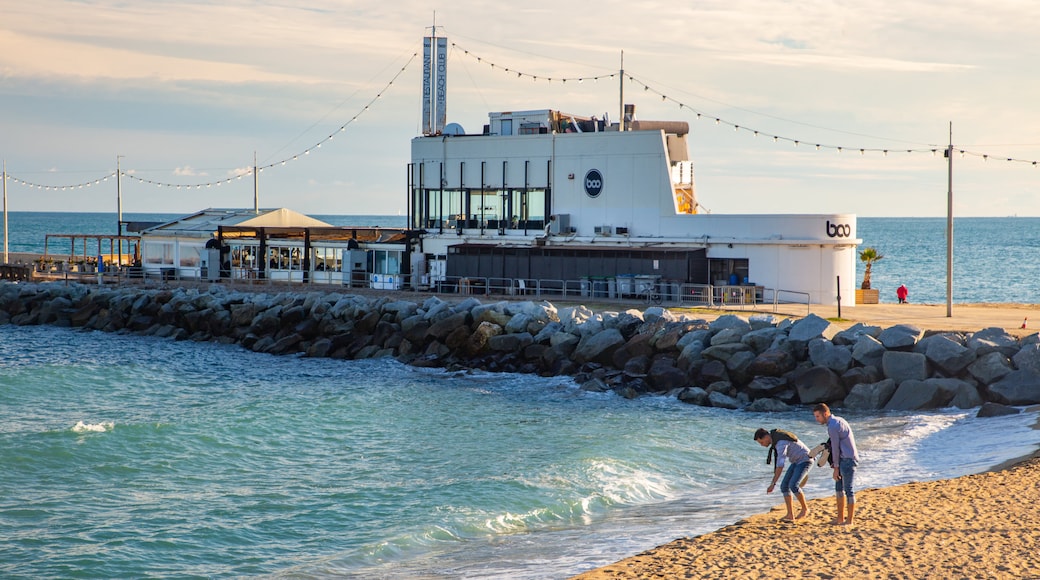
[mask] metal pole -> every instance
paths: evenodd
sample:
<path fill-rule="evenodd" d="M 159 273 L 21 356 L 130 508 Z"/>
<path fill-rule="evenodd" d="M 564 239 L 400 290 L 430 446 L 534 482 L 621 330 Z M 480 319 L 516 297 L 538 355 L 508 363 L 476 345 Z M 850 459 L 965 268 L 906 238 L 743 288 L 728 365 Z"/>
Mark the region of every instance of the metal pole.
<path fill-rule="evenodd" d="M 946 267 L 947 271 L 946 288 L 946 309 L 948 318 L 952 318 L 953 266 L 953 156 L 952 131 L 952 120 L 949 125 L 949 143 L 947 151 L 948 165 L 948 188 L 947 211 L 947 229 L 946 233 L 947 241 L 947 262 Z"/>
<path fill-rule="evenodd" d="M 3 162 L 3 175 L 2 173 L 3 183 L 2 187 L 3 193 L 3 216 L 4 238 L 4 262 L 5 264 L 9 263 L 8 244 L 9 239 L 8 232 L 8 216 L 7 193 L 6 159 Z"/>
<path fill-rule="evenodd" d="M 619 119 L 619 130 L 623 132 L 626 130 L 625 124 L 624 105 L 624 66 L 623 49 L 621 53 L 619 77 L 619 110 L 620 114 Z"/>
<path fill-rule="evenodd" d="M 840 276 L 836 276 L 837 292 L 837 317 L 841 320 L 841 295 Z"/>
<path fill-rule="evenodd" d="M 256 153 L 254 150 L 254 164 L 253 168 L 254 182 L 254 213 L 258 215 L 259 214 L 258 193 L 258 183 L 257 160 Z"/>
<path fill-rule="evenodd" d="M 117 155 L 117 237 L 119 248 L 117 255 L 117 265 L 121 267 L 122 263 L 121 260 L 123 245 L 121 237 L 122 235 L 122 208 L 121 185 L 121 168 L 120 161 L 123 156 L 121 155 Z"/>

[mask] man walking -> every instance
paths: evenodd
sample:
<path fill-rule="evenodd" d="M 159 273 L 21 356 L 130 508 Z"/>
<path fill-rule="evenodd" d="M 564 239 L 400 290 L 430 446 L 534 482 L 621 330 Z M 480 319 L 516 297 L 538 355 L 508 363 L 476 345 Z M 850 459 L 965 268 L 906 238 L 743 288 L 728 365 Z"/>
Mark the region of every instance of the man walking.
<path fill-rule="evenodd" d="M 855 510 L 855 501 L 853 487 L 855 473 L 859 458 L 853 433 L 849 425 L 845 419 L 832 415 L 828 406 L 823 403 L 813 406 L 813 414 L 818 423 L 826 426 L 830 442 L 836 498 L 837 516 L 833 524 L 851 526 L 853 522 Z"/>

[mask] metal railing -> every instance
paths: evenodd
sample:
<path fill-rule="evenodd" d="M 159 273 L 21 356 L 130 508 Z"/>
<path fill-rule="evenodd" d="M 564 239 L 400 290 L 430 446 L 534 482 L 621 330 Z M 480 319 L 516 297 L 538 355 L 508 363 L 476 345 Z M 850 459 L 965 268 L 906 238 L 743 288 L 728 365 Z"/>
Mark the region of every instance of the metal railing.
<path fill-rule="evenodd" d="M 367 272 L 344 272 L 341 279 L 323 279 L 314 275 L 306 282 L 302 280 L 302 273 L 296 276 L 258 278 L 233 271 L 234 275 L 220 278 L 220 283 L 234 285 L 328 288 L 362 288 L 390 291 L 417 291 L 453 295 L 521 297 L 640 303 L 646 302 L 648 286 L 644 284 L 631 285 L 612 278 L 546 279 L 462 276 L 441 276 L 431 280 L 429 276 L 418 278 L 407 274 L 391 275 L 376 287 Z M 728 309 L 745 309 L 771 305 L 775 314 L 784 306 L 804 306 L 807 314 L 811 311 L 810 294 L 805 292 L 753 286 L 682 283 L 668 280 L 656 280 L 650 288 L 665 306 Z M 108 268 L 100 276 L 96 273 L 61 272 L 42 276 L 88 283 L 96 281 L 107 284 L 133 283 L 138 281 L 167 283 L 177 281 L 203 284 L 209 281 L 203 270 L 193 270 L 190 275 L 181 274 L 176 268 L 164 268 L 158 271 L 125 266 L 118 268 Z"/>

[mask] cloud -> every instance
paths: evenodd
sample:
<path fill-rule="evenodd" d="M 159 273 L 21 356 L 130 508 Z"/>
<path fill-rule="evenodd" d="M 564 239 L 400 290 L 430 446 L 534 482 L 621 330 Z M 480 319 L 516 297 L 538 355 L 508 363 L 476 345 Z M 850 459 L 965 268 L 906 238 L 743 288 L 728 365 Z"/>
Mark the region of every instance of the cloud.
<path fill-rule="evenodd" d="M 182 167 L 178 167 L 174 169 L 173 174 L 177 176 L 192 176 L 190 177 L 206 176 L 209 174 L 205 172 L 200 172 L 196 170 L 190 166 L 184 166 Z"/>

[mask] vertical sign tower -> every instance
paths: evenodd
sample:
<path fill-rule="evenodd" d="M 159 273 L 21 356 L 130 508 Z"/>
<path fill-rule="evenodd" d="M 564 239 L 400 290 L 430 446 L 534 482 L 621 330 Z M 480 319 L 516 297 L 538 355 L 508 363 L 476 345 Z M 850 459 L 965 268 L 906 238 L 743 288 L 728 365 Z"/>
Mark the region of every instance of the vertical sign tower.
<path fill-rule="evenodd" d="M 445 37 L 436 37 L 436 27 L 433 26 L 431 36 L 424 37 L 423 48 L 423 78 L 422 83 L 423 105 L 423 134 L 427 136 L 440 135 L 443 131 L 446 120 L 446 75 L 447 41 Z"/>

